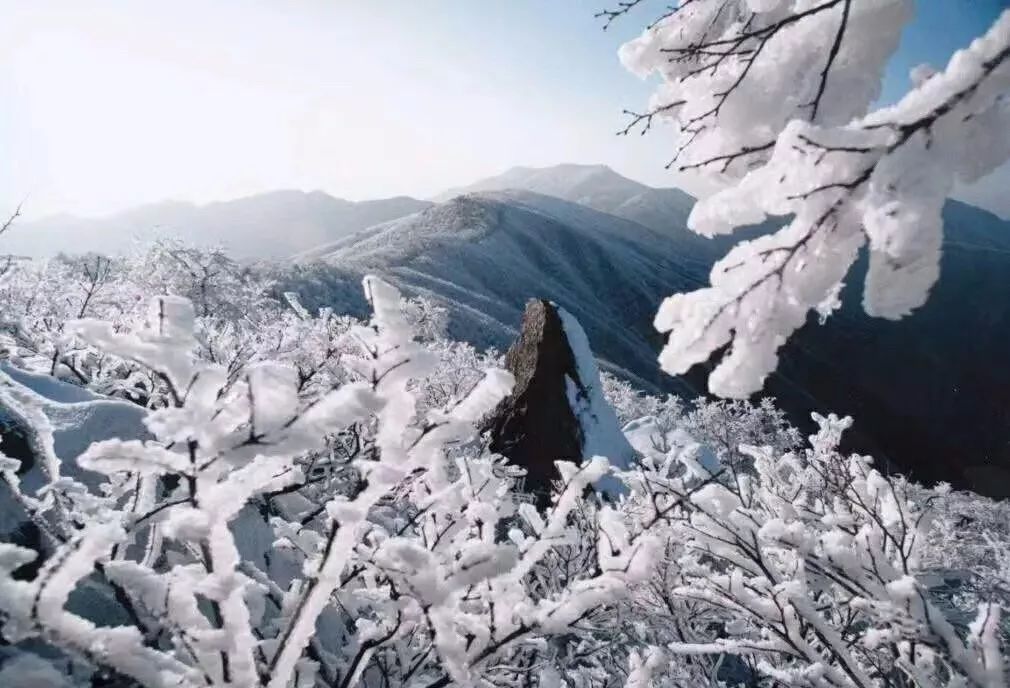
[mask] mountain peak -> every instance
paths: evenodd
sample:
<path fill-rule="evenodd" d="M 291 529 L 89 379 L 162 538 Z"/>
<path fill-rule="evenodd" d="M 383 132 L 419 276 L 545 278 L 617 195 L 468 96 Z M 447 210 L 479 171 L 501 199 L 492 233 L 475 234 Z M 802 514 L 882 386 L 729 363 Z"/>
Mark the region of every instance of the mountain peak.
<path fill-rule="evenodd" d="M 514 166 L 510 168 L 500 176 L 510 176 L 524 174 L 569 174 L 581 172 L 602 174 L 606 174 L 626 179 L 606 164 L 576 163 L 559 163 L 559 164 L 541 167 L 527 166 L 522 165 L 518 166 Z"/>
<path fill-rule="evenodd" d="M 499 175 L 480 180 L 468 186 L 451 189 L 435 198 L 439 201 L 445 201 L 462 194 L 485 191 L 499 191 L 512 189 L 535 192 L 582 204 L 605 212 L 609 212 L 634 197 L 650 190 L 650 187 L 623 176 L 608 166 L 601 164 L 564 163 L 547 167 L 535 167 L 519 166 L 511 168 Z"/>

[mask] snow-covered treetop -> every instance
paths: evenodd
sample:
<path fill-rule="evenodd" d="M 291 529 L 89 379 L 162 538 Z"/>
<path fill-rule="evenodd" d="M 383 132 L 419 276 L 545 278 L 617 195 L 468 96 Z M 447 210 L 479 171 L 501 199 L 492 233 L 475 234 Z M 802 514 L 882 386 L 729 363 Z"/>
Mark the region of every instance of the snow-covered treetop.
<path fill-rule="evenodd" d="M 897 104 L 869 111 L 880 92 L 881 74 L 913 9 L 910 0 L 683 0 L 620 52 L 624 65 L 639 75 L 657 74 L 663 79 L 645 113 L 633 113 L 628 129 L 648 130 L 656 120 L 673 123 L 680 137 L 671 165 L 717 179 L 726 188 L 695 205 L 688 226 L 703 235 L 723 234 L 774 216 L 792 218 L 778 231 L 738 245 L 712 269 L 710 287 L 668 299 L 656 317 L 656 328 L 671 335 L 660 360 L 665 370 L 679 375 L 729 343 L 731 347 L 709 378 L 709 389 L 722 396 L 744 397 L 758 390 L 777 363 L 777 350 L 814 310 L 824 316 L 837 307 L 841 284 L 863 245 L 871 256 L 863 303 L 869 315 L 899 319 L 923 304 L 939 273 L 943 203 L 956 181 L 972 182 L 1010 158 L 1010 10 L 1003 12 L 986 34 L 953 56 L 942 72 L 923 67 L 913 70 L 913 87 Z M 604 14 L 609 22 L 640 2 L 632 1 Z"/>

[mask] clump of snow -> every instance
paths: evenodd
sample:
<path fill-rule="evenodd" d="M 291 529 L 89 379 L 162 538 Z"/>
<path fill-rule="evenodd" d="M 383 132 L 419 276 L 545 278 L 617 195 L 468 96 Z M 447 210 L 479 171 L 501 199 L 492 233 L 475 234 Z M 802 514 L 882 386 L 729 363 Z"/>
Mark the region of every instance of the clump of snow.
<path fill-rule="evenodd" d="M 679 427 L 668 428 L 654 416 L 646 416 L 627 423 L 623 429 L 623 433 L 629 444 L 640 454 L 661 461 L 670 456 L 676 457 L 702 478 L 717 474 L 723 465 L 710 447 L 702 445 L 685 430 Z"/>

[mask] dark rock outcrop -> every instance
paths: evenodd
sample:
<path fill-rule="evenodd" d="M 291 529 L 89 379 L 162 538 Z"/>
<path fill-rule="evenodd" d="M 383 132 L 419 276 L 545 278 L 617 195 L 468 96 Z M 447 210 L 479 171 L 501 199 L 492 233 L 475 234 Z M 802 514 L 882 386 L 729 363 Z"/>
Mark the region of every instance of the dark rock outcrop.
<path fill-rule="evenodd" d="M 554 461 L 559 460 L 581 461 L 584 440 L 579 423 L 570 405 L 566 377 L 582 388 L 574 355 L 567 339 L 561 318 L 556 307 L 547 300 L 534 299 L 527 302 L 519 336 L 506 353 L 506 367 L 516 378 L 512 395 L 501 402 L 485 421 L 485 429 L 490 431 L 492 449 L 527 471 L 525 486 L 527 491 L 535 495 L 541 504 L 545 503 L 552 483 L 558 476 Z"/>

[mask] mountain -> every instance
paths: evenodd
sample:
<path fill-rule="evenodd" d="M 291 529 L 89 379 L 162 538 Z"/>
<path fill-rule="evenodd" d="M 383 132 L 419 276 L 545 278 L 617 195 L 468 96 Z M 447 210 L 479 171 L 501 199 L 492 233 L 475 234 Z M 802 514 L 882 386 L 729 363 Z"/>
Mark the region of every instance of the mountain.
<path fill-rule="evenodd" d="M 632 222 L 554 197 L 514 190 L 461 195 L 416 214 L 376 226 L 300 256 L 301 263 L 323 262 L 325 269 L 308 266 L 298 269 L 289 287 L 299 292 L 308 305 L 343 303 L 362 272 L 377 271 L 410 293 L 430 295 L 451 305 L 450 335 L 483 346 L 505 347 L 514 337 L 527 299 L 537 297 L 551 300 L 574 315 L 587 331 L 594 350 L 611 370 L 617 369 L 650 389 L 675 388 L 690 397 L 694 390 L 660 372 L 655 361 L 660 338 L 650 325 L 661 299 L 674 291 L 699 285 L 698 267 L 680 260 L 681 248 L 675 239 Z"/>
<path fill-rule="evenodd" d="M 626 178 L 604 165 L 563 164 L 547 168 L 515 167 L 499 175 L 481 180 L 468 186 L 451 189 L 437 196 L 435 200 L 445 201 L 462 194 L 489 191 L 522 190 L 556 197 L 637 222 L 660 232 L 683 229 L 695 199 L 678 188 L 654 188 Z"/>
<path fill-rule="evenodd" d="M 735 238 L 704 239 L 686 230 L 683 220 L 690 206 L 662 202 L 667 196 L 625 179 L 605 188 L 614 173 L 601 167 L 564 166 L 547 170 L 516 170 L 474 186 L 527 183 L 612 209 L 612 214 L 556 197 L 518 190 L 468 193 L 420 212 L 363 231 L 302 255 L 303 262 L 322 261 L 326 267 L 301 265 L 299 278 L 310 303 L 343 303 L 364 270 L 378 270 L 409 292 L 431 295 L 450 305 L 450 335 L 483 346 L 505 347 L 514 337 L 527 298 L 546 298 L 575 314 L 604 364 L 648 389 L 672 391 L 688 397 L 705 388 L 709 365 L 698 366 L 680 380 L 661 374 L 655 359 L 663 340 L 652 329 L 652 319 L 663 297 L 707 285 L 709 269 Z M 1010 224 L 983 210 L 953 200 L 945 206 L 946 237 L 940 279 L 925 307 L 897 323 L 867 316 L 860 305 L 866 257 L 857 263 L 842 294 L 843 307 L 822 326 L 813 317 L 782 350 L 780 367 L 764 387 L 797 424 L 807 430 L 812 411 L 852 415 L 857 421 L 847 436 L 847 449 L 868 453 L 924 482 L 943 480 L 993 496 L 1010 496 L 1010 370 L 1005 353 L 1010 327 Z M 739 232 L 744 238 L 770 230 L 772 224 Z M 634 207 L 642 222 L 626 219 Z M 577 172 L 568 184 L 562 179 L 570 171 Z"/>
<path fill-rule="evenodd" d="M 237 257 L 248 259 L 282 258 L 382 222 L 415 212 L 429 206 L 430 202 L 404 197 L 357 202 L 338 199 L 320 191 L 308 192 L 286 190 L 266 193 L 229 201 L 197 205 L 181 202 L 166 202 L 142 206 L 105 218 L 77 218 L 64 215 L 16 225 L 4 238 L 3 252 L 31 256 L 49 256 L 61 251 L 74 252 L 85 250 L 112 254 L 127 251 L 134 243 L 144 243 L 156 237 L 172 237 L 203 246 L 221 246 Z"/>
<path fill-rule="evenodd" d="M 449 190 L 434 199 L 442 202 L 467 193 L 513 189 L 530 191 L 564 199 L 607 212 L 612 210 L 628 199 L 650 188 L 645 185 L 626 178 L 604 165 L 564 164 L 546 168 L 514 167 L 499 175 L 480 180 L 468 186 Z"/>

